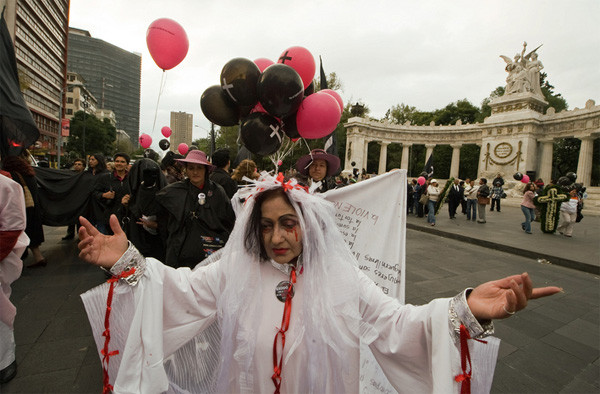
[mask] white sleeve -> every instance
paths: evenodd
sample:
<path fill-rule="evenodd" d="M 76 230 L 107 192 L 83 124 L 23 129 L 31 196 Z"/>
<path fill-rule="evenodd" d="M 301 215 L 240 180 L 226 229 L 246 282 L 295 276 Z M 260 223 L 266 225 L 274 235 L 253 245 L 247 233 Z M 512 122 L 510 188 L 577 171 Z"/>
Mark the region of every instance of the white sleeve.
<path fill-rule="evenodd" d="M 423 306 L 402 305 L 396 300 L 387 296 L 366 276 L 361 275 L 362 298 L 361 311 L 363 318 L 377 330 L 379 335 L 369 346 L 379 364 L 390 382 L 398 392 L 424 392 L 437 393 L 460 392 L 460 384 L 455 381 L 454 377 L 462 373 L 460 366 L 460 355 L 458 338 L 453 325 L 451 309 L 452 299 L 436 299 Z M 490 347 L 494 361 L 497 353 L 497 342 Z M 458 314 L 464 316 L 464 310 L 458 310 Z M 486 330 L 480 326 L 476 331 Z"/>
<path fill-rule="evenodd" d="M 165 359 L 183 345 L 192 339 L 201 331 L 209 326 L 216 319 L 216 303 L 220 281 L 220 274 L 218 262 L 194 271 L 186 268 L 174 269 L 165 265 L 154 259 L 144 259 L 136 250 L 138 263 L 143 267 L 143 275 L 136 284 L 130 285 L 121 279 L 114 293 L 110 322 L 110 332 L 111 342 L 108 351 L 119 350 L 119 355 L 110 358 L 109 375 L 115 393 L 161 393 L 168 389 L 168 381 L 163 365 Z M 104 284 L 82 295 L 99 351 L 103 348 L 105 340 L 104 331 L 104 319 L 106 311 L 106 300 L 109 286 Z"/>

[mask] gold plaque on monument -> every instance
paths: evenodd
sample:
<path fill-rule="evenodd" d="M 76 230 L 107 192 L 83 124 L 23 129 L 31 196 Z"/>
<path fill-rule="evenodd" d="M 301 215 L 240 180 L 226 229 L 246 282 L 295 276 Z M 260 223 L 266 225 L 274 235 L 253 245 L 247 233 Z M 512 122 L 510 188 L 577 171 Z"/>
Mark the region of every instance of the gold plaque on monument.
<path fill-rule="evenodd" d="M 503 143 L 499 143 L 494 149 L 494 152 L 497 157 L 502 159 L 506 158 L 512 154 L 513 149 L 512 145 L 506 142 L 501 142 Z"/>

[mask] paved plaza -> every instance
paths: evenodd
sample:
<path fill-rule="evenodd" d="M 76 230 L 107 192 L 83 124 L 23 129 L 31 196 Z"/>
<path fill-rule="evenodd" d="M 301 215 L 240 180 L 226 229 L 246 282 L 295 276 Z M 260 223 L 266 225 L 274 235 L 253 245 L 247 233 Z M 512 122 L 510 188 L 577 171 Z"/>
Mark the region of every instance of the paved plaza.
<path fill-rule="evenodd" d="M 407 273 L 406 294 L 407 302 L 421 304 L 437 297 L 450 297 L 465 288 L 482 282 L 525 271 L 529 272 L 537 286 L 554 285 L 561 286 L 565 292 L 552 297 L 533 301 L 527 309 L 509 319 L 496 322 L 497 336 L 502 339 L 492 393 L 600 393 L 600 281 L 596 270 L 600 263 L 600 218 L 587 216 L 575 228 L 573 238 L 542 234 L 537 223 L 531 235 L 526 235 L 520 228 L 522 214 L 517 207 L 505 207 L 501 213 L 488 212 L 487 224 L 469 222 L 459 213 L 456 220 L 449 220 L 445 206 L 435 227 L 428 226 L 424 218 L 409 216 L 407 236 Z M 100 393 L 102 385 L 102 369 L 79 294 L 103 282 L 106 278 L 101 270 L 78 260 L 76 241 L 60 241 L 67 229 L 45 227 L 46 240 L 41 248 L 50 264 L 44 268 L 25 270 L 21 278 L 14 284 L 12 299 L 18 307 L 15 331 L 19 372 L 13 381 L 0 387 L 0 393 Z M 30 256 L 25 264 L 33 263 Z"/>

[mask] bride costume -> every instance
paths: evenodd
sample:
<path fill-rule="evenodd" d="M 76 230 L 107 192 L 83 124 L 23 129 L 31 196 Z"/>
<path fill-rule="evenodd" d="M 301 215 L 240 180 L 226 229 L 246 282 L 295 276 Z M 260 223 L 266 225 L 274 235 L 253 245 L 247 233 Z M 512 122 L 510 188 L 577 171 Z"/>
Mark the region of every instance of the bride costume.
<path fill-rule="evenodd" d="M 450 299 L 437 299 L 424 306 L 401 305 L 397 300 L 387 296 L 357 268 L 356 261 L 335 225 L 333 204 L 319 196 L 310 194 L 294 180 L 288 181 L 265 174 L 245 192 L 246 201 L 243 208 L 238 207 L 236 224 L 226 246 L 193 270 L 186 268 L 173 269 L 152 258 L 145 258 L 131 245 L 111 271 L 115 276 L 136 267 L 134 274 L 120 280 L 115 288 L 109 324 L 104 324 L 109 284 L 101 285 L 82 295 L 100 353 L 113 352 L 105 364 L 114 393 L 253 393 L 274 391 L 274 339 L 281 325 L 285 305 L 274 295 L 277 284 L 290 278 L 291 266 L 263 261 L 245 246 L 244 240 L 256 194 L 268 189 L 283 187 L 299 218 L 303 241 L 303 249 L 297 269 L 297 279 L 283 355 L 281 392 L 314 393 L 360 392 L 365 385 L 360 376 L 360 342 L 368 345 L 390 382 L 399 393 L 459 393 L 462 384 L 454 378 L 462 374 L 459 334 L 460 323 L 464 325 L 473 339 L 493 334 L 492 322 L 479 323 L 471 313 L 466 302 L 467 290 Z M 468 344 L 473 349 L 471 391 L 489 391 L 499 340 L 490 337 L 487 345 Z M 104 346 L 107 335 L 110 340 L 108 347 Z M 278 356 L 282 351 L 280 345 L 276 345 Z"/>

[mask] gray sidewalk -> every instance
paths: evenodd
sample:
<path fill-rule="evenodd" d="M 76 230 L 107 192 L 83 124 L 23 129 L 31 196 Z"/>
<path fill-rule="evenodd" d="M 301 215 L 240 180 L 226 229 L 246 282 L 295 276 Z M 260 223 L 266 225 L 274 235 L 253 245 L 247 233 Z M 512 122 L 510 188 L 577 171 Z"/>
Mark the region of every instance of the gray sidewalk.
<path fill-rule="evenodd" d="M 497 336 L 502 339 L 492 393 L 598 393 L 600 389 L 600 339 L 599 334 L 600 290 L 598 277 L 592 274 L 551 264 L 539 264 L 536 259 L 478 246 L 475 238 L 469 243 L 409 229 L 407 233 L 407 302 L 421 304 L 437 297 L 450 297 L 465 288 L 482 282 L 525 271 L 529 272 L 537 286 L 554 285 L 563 287 L 565 292 L 554 297 L 532 301 L 528 309 L 509 319 L 496 322 Z M 46 228 L 46 241 L 41 247 L 50 264 L 45 268 L 27 269 L 13 287 L 13 300 L 18 308 L 15 330 L 19 371 L 15 379 L 0 388 L 0 393 L 100 393 L 102 385 L 102 370 L 91 332 L 79 295 L 88 289 L 103 282 L 106 278 L 101 270 L 78 260 L 75 241 L 60 241 L 67 228 Z M 500 215 L 505 215 L 507 230 L 501 233 L 506 244 L 527 242 L 527 248 L 540 253 L 546 253 L 545 237 L 555 240 L 565 249 L 575 241 L 581 246 L 570 248 L 575 253 L 597 256 L 597 235 L 592 249 L 583 234 L 585 223 L 575 229 L 574 238 L 542 235 L 536 229 L 534 235 L 526 236 L 520 229 L 520 218 L 508 212 L 488 213 L 488 224 L 468 223 L 461 217 L 452 221 L 440 217 L 435 230 L 459 229 L 464 234 L 476 234 L 480 240 L 488 231 L 500 231 Z M 409 218 L 409 226 L 419 226 L 426 220 Z M 30 256 L 25 265 L 33 263 Z"/>
<path fill-rule="evenodd" d="M 427 222 L 426 215 L 422 218 L 409 214 L 407 218 L 407 228 L 430 233 L 436 235 L 526 257 L 547 260 L 549 263 L 600 275 L 600 216 L 586 215 L 580 223 L 575 224 L 572 238 L 563 236 L 558 233 L 552 234 L 543 233 L 539 222 L 532 222 L 532 234 L 527 234 L 521 229 L 521 224 L 525 219 L 520 207 L 508 206 L 502 206 L 501 212 L 489 211 L 489 205 L 486 214 L 486 223 L 480 223 L 473 221 L 468 221 L 459 206 L 455 219 L 450 219 L 446 203 L 436 217 L 436 225 L 432 226 Z"/>

